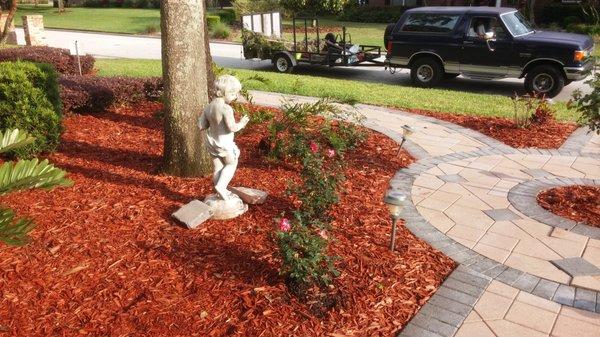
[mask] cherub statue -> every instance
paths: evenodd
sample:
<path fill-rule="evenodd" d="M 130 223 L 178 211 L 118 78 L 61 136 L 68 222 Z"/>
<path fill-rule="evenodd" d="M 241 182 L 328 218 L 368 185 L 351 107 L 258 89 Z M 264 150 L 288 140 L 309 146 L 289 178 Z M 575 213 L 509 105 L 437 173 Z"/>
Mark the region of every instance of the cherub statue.
<path fill-rule="evenodd" d="M 244 128 L 250 120 L 247 116 L 243 116 L 239 122 L 235 121 L 233 108 L 229 104 L 237 99 L 242 88 L 242 86 L 238 79 L 230 75 L 223 75 L 218 77 L 215 82 L 216 94 L 217 97 L 207 106 L 199 119 L 198 124 L 201 130 L 207 130 L 206 135 L 206 144 L 214 165 L 213 182 L 215 190 L 222 199 L 227 201 L 232 198 L 231 193 L 226 189 L 232 179 L 237 168 L 240 151 L 234 141 L 234 133 Z"/>

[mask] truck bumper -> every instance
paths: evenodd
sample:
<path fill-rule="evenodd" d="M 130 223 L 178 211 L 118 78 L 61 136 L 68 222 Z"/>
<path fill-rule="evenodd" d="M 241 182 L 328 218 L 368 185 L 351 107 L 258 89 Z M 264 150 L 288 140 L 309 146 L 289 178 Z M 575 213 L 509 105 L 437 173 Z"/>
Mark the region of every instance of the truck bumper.
<path fill-rule="evenodd" d="M 563 68 L 565 73 L 568 80 L 577 81 L 585 79 L 592 71 L 594 64 L 593 60 L 589 59 L 583 66 L 577 67 L 565 67 Z"/>

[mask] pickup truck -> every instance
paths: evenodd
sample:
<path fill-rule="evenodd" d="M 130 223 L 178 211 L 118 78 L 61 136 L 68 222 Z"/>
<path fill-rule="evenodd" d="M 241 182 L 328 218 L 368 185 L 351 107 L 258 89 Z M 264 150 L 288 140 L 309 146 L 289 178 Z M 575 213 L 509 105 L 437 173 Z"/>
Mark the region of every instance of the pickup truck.
<path fill-rule="evenodd" d="M 523 15 L 513 8 L 491 7 L 422 7 L 406 11 L 396 23 L 388 26 L 385 33 L 384 42 L 387 48 L 386 61 L 391 68 L 409 68 L 412 81 L 418 86 L 427 87 L 434 86 L 444 79 L 451 79 L 459 75 L 475 79 L 525 78 L 525 91 L 551 98 L 559 94 L 566 84 L 585 79 L 594 67 L 592 38 L 585 35 L 535 30 Z"/>

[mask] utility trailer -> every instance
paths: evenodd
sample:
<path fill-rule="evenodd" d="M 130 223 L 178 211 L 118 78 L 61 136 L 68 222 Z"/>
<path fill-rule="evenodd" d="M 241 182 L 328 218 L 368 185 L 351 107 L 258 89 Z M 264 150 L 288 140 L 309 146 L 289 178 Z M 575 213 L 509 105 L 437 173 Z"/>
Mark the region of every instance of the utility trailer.
<path fill-rule="evenodd" d="M 322 38 L 318 18 L 301 17 L 292 19 L 292 27 L 293 41 L 282 40 L 281 20 L 278 12 L 274 19 L 273 13 L 264 13 L 262 14 L 253 14 L 243 18 L 243 39 L 244 55 L 246 59 L 253 59 L 270 60 L 278 72 L 285 73 L 292 72 L 297 64 L 323 65 L 334 67 L 342 66 L 347 67 L 383 66 L 387 64 L 380 46 L 360 45 L 352 44 L 351 35 L 347 32 L 346 27 L 342 27 L 341 34 L 328 33 Z M 311 39 L 309 35 L 309 27 L 314 29 L 317 39 Z M 279 28 L 273 25 L 279 21 Z"/>

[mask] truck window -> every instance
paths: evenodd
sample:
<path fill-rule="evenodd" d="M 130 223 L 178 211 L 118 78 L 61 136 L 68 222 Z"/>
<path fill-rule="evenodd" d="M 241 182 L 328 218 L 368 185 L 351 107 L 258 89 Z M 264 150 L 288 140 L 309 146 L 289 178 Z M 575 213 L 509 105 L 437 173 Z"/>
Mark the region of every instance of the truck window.
<path fill-rule="evenodd" d="M 499 20 L 495 17 L 472 17 L 467 36 L 473 38 L 484 38 L 486 32 L 494 32 L 497 39 L 506 39 L 507 35 L 505 30 L 503 26 Z"/>
<path fill-rule="evenodd" d="M 449 33 L 453 31 L 461 15 L 453 14 L 438 14 L 416 13 L 409 15 L 401 29 L 402 32 L 406 32 Z"/>

